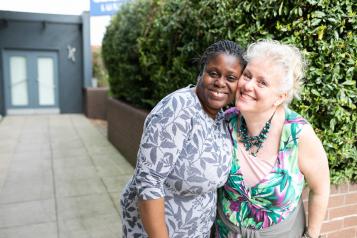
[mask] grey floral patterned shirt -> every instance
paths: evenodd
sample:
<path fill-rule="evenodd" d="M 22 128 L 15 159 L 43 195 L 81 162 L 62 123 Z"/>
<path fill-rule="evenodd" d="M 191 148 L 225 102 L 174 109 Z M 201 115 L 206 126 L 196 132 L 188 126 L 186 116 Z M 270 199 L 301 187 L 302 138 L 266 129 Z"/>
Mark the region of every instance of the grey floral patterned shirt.
<path fill-rule="evenodd" d="M 216 216 L 216 189 L 224 184 L 227 178 L 230 164 L 232 147 L 228 131 L 224 122 L 223 112 L 219 113 L 214 121 L 203 110 L 194 88 L 187 87 L 176 91 L 162 99 L 148 116 L 146 120 L 137 159 L 137 164 L 134 175 L 125 188 L 121 197 L 121 204 L 123 228 L 123 237 L 133 238 L 138 237 L 147 237 L 142 224 L 138 210 L 138 199 L 148 200 L 165 197 L 165 218 L 170 237 L 175 238 L 191 237 L 196 238 L 209 237 L 211 227 Z"/>

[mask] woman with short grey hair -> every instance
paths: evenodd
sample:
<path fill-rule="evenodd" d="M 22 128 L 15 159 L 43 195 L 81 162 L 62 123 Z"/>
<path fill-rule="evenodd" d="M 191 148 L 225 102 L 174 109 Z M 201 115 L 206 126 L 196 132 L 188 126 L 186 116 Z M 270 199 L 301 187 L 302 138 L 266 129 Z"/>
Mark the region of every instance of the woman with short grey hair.
<path fill-rule="evenodd" d="M 298 97 L 301 87 L 305 63 L 301 53 L 296 47 L 271 40 L 262 40 L 250 45 L 247 50 L 245 57 L 247 65 L 238 82 L 235 108 L 229 109 L 226 113 L 226 120 L 228 121 L 233 145 L 233 152 L 232 165 L 227 182 L 218 192 L 218 216 L 215 223 L 214 230 L 215 237 L 283 238 L 318 237 L 327 207 L 329 192 L 329 171 L 327 158 L 323 147 L 310 124 L 301 116 L 287 107 L 294 97 Z M 306 227 L 304 208 L 302 202 L 302 191 L 306 180 L 310 188 L 308 207 L 308 223 Z"/>

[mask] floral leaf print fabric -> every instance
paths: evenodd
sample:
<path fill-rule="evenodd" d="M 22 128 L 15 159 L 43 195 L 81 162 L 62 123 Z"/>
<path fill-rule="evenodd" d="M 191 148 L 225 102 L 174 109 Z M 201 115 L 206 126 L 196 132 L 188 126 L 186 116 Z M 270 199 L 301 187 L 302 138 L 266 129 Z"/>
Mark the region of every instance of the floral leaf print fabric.
<path fill-rule="evenodd" d="M 215 218 L 216 208 L 216 189 L 224 184 L 228 176 L 231 157 L 232 146 L 228 131 L 224 121 L 223 111 L 219 114 L 215 120 L 211 119 L 203 110 L 193 88 L 188 87 L 179 90 L 165 97 L 153 110 L 148 116 L 145 122 L 143 134 L 138 154 L 138 158 L 134 176 L 124 189 L 121 199 L 122 216 L 124 237 L 147 237 L 140 219 L 137 203 L 139 199 L 147 200 L 164 197 L 165 203 L 165 218 L 170 237 L 188 237 L 196 238 L 209 237 L 211 227 Z"/>
<path fill-rule="evenodd" d="M 286 108 L 285 121 L 281 138 L 277 160 L 271 172 L 260 181 L 257 185 L 250 187 L 246 186 L 240 169 L 239 158 L 237 158 L 238 151 L 237 136 L 238 111 L 232 108 L 226 112 L 226 116 L 229 121 L 229 126 L 234 144 L 232 165 L 229 177 L 225 186 L 218 191 L 219 201 L 218 207 L 222 210 L 225 219 L 237 226 L 257 230 L 269 227 L 282 221 L 290 215 L 298 205 L 304 184 L 304 178 L 299 169 L 297 151 L 298 153 L 298 138 L 304 124 L 308 123 L 300 115 Z M 228 231 L 224 226 L 222 222 L 217 221 L 220 237 L 227 237 Z"/>

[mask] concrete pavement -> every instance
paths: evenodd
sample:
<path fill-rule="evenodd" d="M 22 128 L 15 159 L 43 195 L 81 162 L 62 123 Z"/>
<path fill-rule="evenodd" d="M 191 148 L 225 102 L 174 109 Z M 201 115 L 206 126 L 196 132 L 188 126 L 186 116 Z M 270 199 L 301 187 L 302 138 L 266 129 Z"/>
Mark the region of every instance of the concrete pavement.
<path fill-rule="evenodd" d="M 0 238 L 116 238 L 121 237 L 121 228 L 119 214 L 119 193 L 133 172 L 133 168 L 107 140 L 105 136 L 84 116 L 79 114 L 64 114 L 58 115 L 8 116 L 3 118 L 0 122 Z"/>

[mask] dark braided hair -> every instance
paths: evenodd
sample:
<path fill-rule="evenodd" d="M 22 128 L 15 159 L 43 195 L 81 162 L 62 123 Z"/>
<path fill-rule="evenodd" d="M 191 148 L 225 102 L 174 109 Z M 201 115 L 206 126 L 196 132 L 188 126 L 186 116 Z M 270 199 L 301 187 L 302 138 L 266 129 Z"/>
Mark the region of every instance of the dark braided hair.
<path fill-rule="evenodd" d="M 234 56 L 238 58 L 242 69 L 244 69 L 246 65 L 246 61 L 243 57 L 244 50 L 239 45 L 232 41 L 226 40 L 222 40 L 217 42 L 216 42 L 208 47 L 204 52 L 199 61 L 199 72 L 200 70 L 199 76 L 202 76 L 205 68 L 210 61 L 211 60 L 220 54 L 224 54 Z"/>

